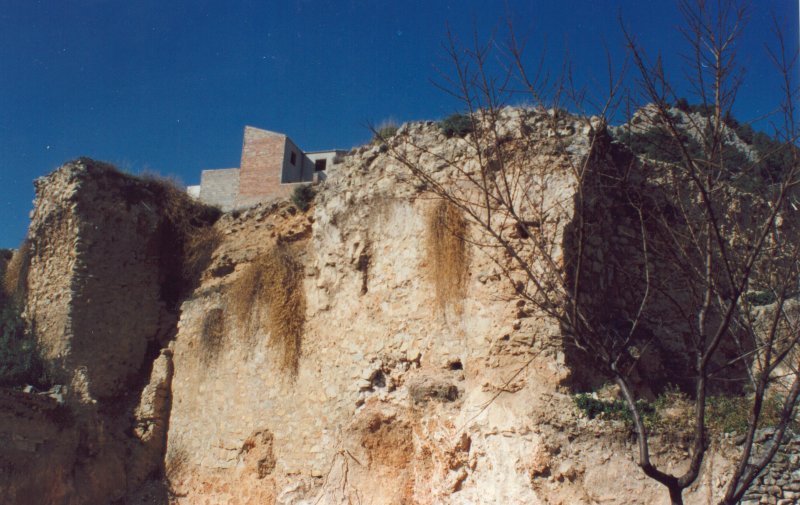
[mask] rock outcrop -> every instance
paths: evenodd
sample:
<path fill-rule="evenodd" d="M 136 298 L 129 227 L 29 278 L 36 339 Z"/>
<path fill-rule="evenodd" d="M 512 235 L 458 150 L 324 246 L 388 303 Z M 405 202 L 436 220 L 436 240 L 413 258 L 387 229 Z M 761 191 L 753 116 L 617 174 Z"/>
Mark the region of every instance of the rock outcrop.
<path fill-rule="evenodd" d="M 200 288 L 183 306 L 178 334 L 173 344 L 175 370 L 166 477 L 179 503 L 451 503 L 658 503 L 665 499 L 663 490 L 643 476 L 632 461 L 633 449 L 625 431 L 607 433 L 582 421 L 563 385 L 571 375 L 558 326 L 518 299 L 488 257 L 471 248 L 464 298 L 440 308 L 430 273 L 432 260 L 425 242 L 427 217 L 437 202 L 406 178 L 406 171 L 381 145 L 356 149 L 320 189 L 312 212 L 304 216 L 285 204 L 261 205 L 235 216 L 227 215 L 217 224 L 226 235 Z M 304 268 L 305 326 L 297 375 L 281 372 L 269 327 L 246 330 L 231 314 L 231 284 L 276 241 L 292 243 Z M 564 128 L 572 133 L 573 151 L 548 156 L 550 195 L 565 224 L 570 221 L 576 181 L 570 174 L 570 158 L 586 156 L 587 134 L 577 123 Z M 448 139 L 430 122 L 403 126 L 397 135 L 409 135 L 427 148 L 418 153 L 420 163 L 436 163 L 437 154 L 467 152 L 463 139 Z M 716 496 L 726 464 L 721 451 L 709 456 L 709 469 L 688 494 L 694 502 Z M 209 339 L 210 318 L 223 321 L 221 334 Z M 624 217 L 607 214 L 613 234 L 624 225 Z M 678 454 L 666 450 L 657 457 L 679 463 Z M 537 120 L 513 115 L 508 135 L 517 135 L 512 122 Z"/>
<path fill-rule="evenodd" d="M 209 248 L 210 262 L 189 290 L 176 257 L 172 214 L 152 186 L 85 159 L 68 165 L 37 183 L 37 202 L 30 233 L 32 260 L 26 315 L 55 381 L 68 386 L 64 401 L 22 392 L 0 394 L 0 446 L 11 448 L 0 454 L 0 500 L 6 503 L 64 503 L 255 504 L 425 504 L 668 503 L 665 491 L 636 467 L 630 430 L 621 423 L 595 423 L 579 415 L 566 384 L 589 380 L 577 355 L 565 347 L 560 326 L 521 298 L 490 257 L 474 246 L 453 257 L 460 287 L 444 300 L 436 286 L 429 217 L 439 203 L 412 179 L 384 144 L 356 148 L 320 187 L 309 213 L 279 201 L 225 214 L 213 226 L 221 240 Z M 621 282 L 598 267 L 614 257 L 621 269 L 635 247 L 635 224 L 602 183 L 596 186 L 588 218 L 605 239 L 590 244 L 587 267 L 598 271 L 591 305 L 599 318 L 630 302 Z M 568 147 L 541 153 L 553 235 L 566 256 L 578 182 L 571 168 L 587 160 L 590 129 L 566 115 L 559 127 Z M 447 137 L 432 123 L 404 124 L 395 140 L 414 139 L 414 162 L 437 168 L 437 180 L 448 180 L 447 167 L 436 165 L 443 155 L 473 163 L 465 140 Z M 715 503 L 737 446 L 729 439 L 711 445 L 699 480 L 684 494 L 688 503 Z M 545 111 L 505 110 L 501 126 L 509 142 L 541 127 Z M 655 438 L 652 458 L 675 471 L 685 464 L 684 441 Z M 278 248 L 298 275 L 289 284 L 254 269 Z M 589 161 L 600 176 L 608 175 L 618 160 L 608 137 Z M 656 353 L 642 372 L 662 374 Z M 285 367 L 287 349 L 296 355 L 296 366 Z M 797 457 L 789 453 L 781 462 L 783 472 Z M 480 230 L 466 227 L 466 238 L 480 238 Z M 285 296 L 292 288 L 302 290 L 302 297 Z"/>

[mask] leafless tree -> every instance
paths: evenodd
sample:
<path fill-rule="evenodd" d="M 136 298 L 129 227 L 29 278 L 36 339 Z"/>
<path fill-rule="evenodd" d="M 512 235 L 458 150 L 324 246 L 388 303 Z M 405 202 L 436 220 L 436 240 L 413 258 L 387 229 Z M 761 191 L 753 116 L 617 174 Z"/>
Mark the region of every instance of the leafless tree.
<path fill-rule="evenodd" d="M 743 447 L 721 504 L 736 504 L 776 454 L 792 422 L 800 390 L 800 303 L 797 299 L 800 286 L 800 219 L 793 200 L 800 191 L 793 67 L 795 63 L 778 32 L 778 50 L 769 53 L 784 81 L 784 97 L 775 133 L 790 162 L 777 177 L 753 190 L 740 183 L 769 153 L 752 153 L 744 160 L 730 157 L 732 129 L 727 123 L 743 75 L 737 64 L 736 46 L 747 17 L 747 9 L 735 1 L 679 1 L 685 22 L 681 30 L 688 43 L 689 82 L 704 114 L 678 114 L 673 106 L 679 98 L 659 59 L 650 60 L 630 30 L 623 29 L 638 82 L 632 94 L 623 93 L 623 74 L 610 70 L 605 98 L 596 100 L 574 85 L 568 65 L 554 78 L 540 65 L 531 73 L 511 26 L 507 44 L 473 42 L 467 49 L 448 36 L 447 52 L 455 71 L 444 75 L 440 87 L 460 100 L 469 125 L 453 150 L 419 142 L 406 132 L 386 141 L 393 155 L 425 189 L 460 210 L 478 230 L 467 237 L 496 264 L 520 297 L 561 326 L 562 344 L 581 351 L 593 370 L 615 381 L 633 417 L 638 447 L 638 463 L 646 475 L 667 487 L 672 503 L 682 503 L 682 492 L 697 479 L 710 442 L 705 415 L 710 391 L 723 386 L 749 392 L 750 414 Z M 650 457 L 651 441 L 638 402 L 641 391 L 635 371 L 651 348 L 663 346 L 681 361 L 682 383 L 693 405 L 688 467 L 677 476 L 659 467 Z M 656 148 L 672 153 L 669 162 L 633 156 L 608 138 L 607 120 L 621 103 L 642 103 L 627 127 L 658 131 Z M 781 406 L 769 444 L 756 445 L 757 431 L 764 423 L 766 399 L 781 398 Z M 525 95 L 528 108 L 505 108 Z M 769 300 L 766 305 L 754 303 L 758 293 Z M 621 269 L 609 256 L 627 259 Z M 608 226 L 615 219 L 627 226 Z M 615 280 L 607 274 L 615 266 Z"/>
<path fill-rule="evenodd" d="M 639 89 L 650 105 L 648 121 L 665 131 L 678 151 L 679 161 L 668 168 L 667 181 L 675 193 L 681 227 L 677 230 L 662 218 L 659 227 L 684 266 L 688 302 L 674 304 L 690 318 L 686 351 L 694 362 L 694 433 L 689 468 L 681 475 L 670 475 L 654 467 L 648 455 L 647 435 L 625 379 L 618 381 L 634 414 L 639 445 L 639 463 L 647 475 L 668 487 L 674 503 L 681 503 L 680 493 L 698 477 L 707 444 L 705 417 L 709 384 L 720 371 L 712 364 L 725 346 L 741 351 L 731 362 L 747 361 L 749 380 L 754 391 L 744 449 L 721 503 L 737 503 L 758 475 L 773 458 L 792 419 L 800 388 L 796 350 L 800 336 L 797 317 L 790 309 L 789 297 L 797 296 L 800 243 L 796 234 L 797 218 L 788 203 L 800 180 L 797 155 L 794 101 L 798 93 L 791 80 L 794 57 L 788 60 L 782 38 L 778 32 L 779 52 L 771 54 L 785 85 L 780 134 L 792 161 L 773 185 L 763 185 L 761 194 L 746 194 L 736 186 L 736 178 L 753 166 L 732 166 L 727 156 L 730 127 L 723 120 L 729 116 L 743 75 L 737 64 L 736 44 L 747 16 L 746 5 L 735 2 L 691 3 L 685 0 L 678 3 L 686 21 L 682 31 L 690 46 L 690 83 L 703 108 L 711 114 L 698 120 L 691 115 L 690 133 L 696 135 L 699 148 L 692 149 L 685 137 L 685 129 L 669 105 L 678 101 L 675 92 L 660 63 L 651 64 L 631 33 L 624 31 L 639 77 Z M 765 398 L 778 393 L 785 398 L 771 446 L 755 456 L 754 437 L 761 420 Z M 776 301 L 758 323 L 748 294 L 756 290 L 767 293 Z"/>

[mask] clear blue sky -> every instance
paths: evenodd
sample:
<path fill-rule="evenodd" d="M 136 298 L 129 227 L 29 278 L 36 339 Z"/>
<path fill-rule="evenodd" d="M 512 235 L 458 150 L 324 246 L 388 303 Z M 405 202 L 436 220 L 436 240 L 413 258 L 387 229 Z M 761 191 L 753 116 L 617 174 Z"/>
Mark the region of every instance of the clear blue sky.
<path fill-rule="evenodd" d="M 244 124 L 288 133 L 303 149 L 349 148 L 369 140 L 366 123 L 386 120 L 437 119 L 454 111 L 458 104 L 430 84 L 437 67 L 447 67 L 442 47 L 447 24 L 458 37 L 469 39 L 474 29 L 484 37 L 511 15 L 518 33 L 530 33 L 529 54 L 535 57 L 546 39 L 548 61 L 557 68 L 567 45 L 579 79 L 604 78 L 603 43 L 619 62 L 624 56 L 617 16 L 620 12 L 651 52 L 663 52 L 669 69 L 677 65 L 680 39 L 675 30 L 680 21 L 674 4 L 667 0 L 515 0 L 499 1 L 477 0 L 283 0 L 0 0 L 0 247 L 15 247 L 25 235 L 33 195 L 32 180 L 81 155 L 105 160 L 134 173 L 147 169 L 179 177 L 186 184 L 197 183 L 201 169 L 238 166 Z M 770 38 L 770 9 L 787 25 L 789 46 L 797 44 L 798 5 L 796 0 L 756 0 L 747 34 L 740 42 L 740 51 L 747 70 L 747 81 L 740 94 L 737 115 L 746 120 L 759 116 L 775 103 L 777 88 L 762 48 Z"/>

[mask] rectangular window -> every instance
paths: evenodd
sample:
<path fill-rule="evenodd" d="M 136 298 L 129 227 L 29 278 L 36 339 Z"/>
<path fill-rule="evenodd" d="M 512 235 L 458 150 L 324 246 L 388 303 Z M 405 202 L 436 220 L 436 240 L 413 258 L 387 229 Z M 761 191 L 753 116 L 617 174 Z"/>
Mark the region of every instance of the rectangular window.
<path fill-rule="evenodd" d="M 320 159 L 315 161 L 315 171 L 324 171 L 326 168 L 326 159 Z"/>
<path fill-rule="evenodd" d="M 290 157 L 290 162 L 292 165 L 296 165 L 296 153 L 293 151 L 292 150 Z"/>

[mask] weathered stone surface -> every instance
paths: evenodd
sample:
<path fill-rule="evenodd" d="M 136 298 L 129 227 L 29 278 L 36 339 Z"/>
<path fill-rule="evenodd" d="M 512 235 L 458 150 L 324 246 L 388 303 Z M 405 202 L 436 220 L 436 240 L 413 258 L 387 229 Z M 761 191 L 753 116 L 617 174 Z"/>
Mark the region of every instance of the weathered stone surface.
<path fill-rule="evenodd" d="M 175 243 L 175 213 L 195 206 L 179 192 L 172 193 L 181 201 L 167 201 L 155 182 L 139 180 L 93 160 L 83 159 L 67 164 L 36 183 L 37 198 L 28 237 L 32 247 L 25 316 L 41 350 L 50 378 L 59 385 L 46 395 L 0 391 L 0 400 L 11 406 L 0 409 L 0 440 L 5 452 L 0 452 L 0 502 L 11 504 L 45 503 L 98 504 L 119 500 L 137 488 L 147 478 L 162 471 L 171 404 L 172 352 L 158 349 L 174 333 L 177 317 L 170 311 L 178 297 Z"/>
<path fill-rule="evenodd" d="M 624 437 L 604 439 L 589 429 L 583 431 L 571 397 L 558 389 L 568 374 L 556 326 L 517 300 L 488 258 L 472 250 L 465 300 L 441 312 L 435 302 L 424 244 L 426 214 L 433 203 L 405 178 L 405 169 L 375 145 L 356 149 L 337 171 L 330 171 L 309 216 L 291 213 L 288 206 L 263 205 L 219 221 L 226 234 L 201 288 L 184 306 L 174 349 L 173 406 L 168 440 L 167 477 L 179 503 L 253 503 L 256 496 L 282 503 L 478 503 L 665 503 L 666 493 L 637 470 Z M 279 237 L 300 246 L 305 267 L 306 325 L 297 377 L 288 376 L 277 368 L 268 327 L 248 333 L 228 312 L 226 288 Z M 564 157 L 549 158 L 549 206 L 563 213 L 560 223 L 570 222 L 575 186 Z M 262 480 L 240 459 L 256 433 L 270 432 L 274 467 Z M 433 124 L 409 124 L 402 131 L 429 147 L 429 152 L 467 153 L 462 139 L 445 141 Z M 220 310 L 225 314 L 225 333 L 212 361 L 201 353 L 205 315 Z M 719 494 L 718 476 L 727 470 L 724 456 L 715 456 L 713 468 L 687 494 L 688 504 Z M 585 152 L 586 139 L 575 133 L 575 157 Z M 608 474 L 627 478 L 624 491 Z M 181 463 L 171 472 L 170 459 Z"/>
<path fill-rule="evenodd" d="M 74 421 L 69 410 L 48 397 L 4 389 L 0 389 L 0 502 L 10 504 L 41 503 L 65 503 L 71 493 L 70 471 L 77 458 L 76 450 L 78 446 L 77 432 L 73 429 Z"/>
<path fill-rule="evenodd" d="M 155 340 L 163 329 L 160 325 L 164 306 L 159 265 L 164 218 L 159 211 L 161 204 L 145 185 L 108 167 L 90 160 L 82 160 L 65 166 L 36 182 L 37 198 L 29 233 L 32 249 L 27 316 L 55 382 L 69 384 L 89 399 L 109 398 L 126 391 L 133 385 L 144 362 L 148 342 Z"/>
<path fill-rule="evenodd" d="M 35 265 L 28 311 L 53 370 L 71 386 L 67 406 L 75 429 L 65 429 L 47 413 L 58 408 L 54 400 L 14 394 L 8 416 L 0 409 L 0 448 L 11 440 L 7 466 L 25 473 L 0 474 L 0 501 L 21 504 L 24 493 L 39 492 L 43 503 L 105 503 L 111 500 L 165 504 L 337 504 L 341 503 L 424 504 L 668 503 L 666 492 L 637 468 L 628 429 L 582 419 L 562 385 L 580 366 L 562 345 L 559 326 L 519 299 L 490 259 L 471 249 L 465 296 L 453 304 L 437 305 L 424 240 L 427 214 L 434 204 L 381 145 L 355 149 L 321 186 L 312 211 L 303 214 L 287 203 L 273 202 L 226 215 L 215 225 L 224 238 L 196 290 L 181 304 L 175 339 L 166 333 L 173 324 L 164 302 L 165 278 L 158 243 L 161 214 L 157 202 L 138 197 L 117 208 L 128 179 L 85 164 L 64 168 L 43 181 L 31 231 Z M 278 241 L 293 245 L 303 268 L 306 309 L 297 372 L 282 371 L 269 327 L 243 323 L 233 315 L 231 286 Z M 630 216 L 614 212 L 613 199 L 597 193 L 592 208 L 597 241 L 590 241 L 589 266 L 597 274 L 594 307 L 610 312 L 629 302 L 621 284 L 604 275 L 603 261 L 626 256 L 637 233 Z M 546 154 L 548 192 L 542 195 L 552 213 L 557 238 L 572 219 L 576 184 L 568 163 L 587 154 L 587 129 L 567 118 L 560 127 L 572 139 L 567 149 Z M 435 165 L 442 181 L 448 180 L 447 167 L 436 165 L 441 155 L 464 156 L 466 168 L 475 167 L 463 138 L 446 139 L 433 123 L 415 123 L 399 129 L 426 147 L 414 160 Z M 716 503 L 737 447 L 724 441 L 711 446 L 700 479 L 685 493 L 686 503 Z M 800 487 L 796 461 L 800 441 L 793 441 L 747 500 L 794 500 Z M 685 465 L 684 446 L 655 437 L 653 456 L 661 466 L 677 472 Z M 538 128 L 542 112 L 509 110 L 503 133 L 511 142 L 521 130 Z M 663 373 L 656 355 L 642 357 L 642 375 Z M 39 490 L 33 484 L 50 466 L 56 470 Z M 29 419 L 23 428 L 14 427 L 15 418 Z M 126 267 L 115 273 L 111 263 Z"/>

